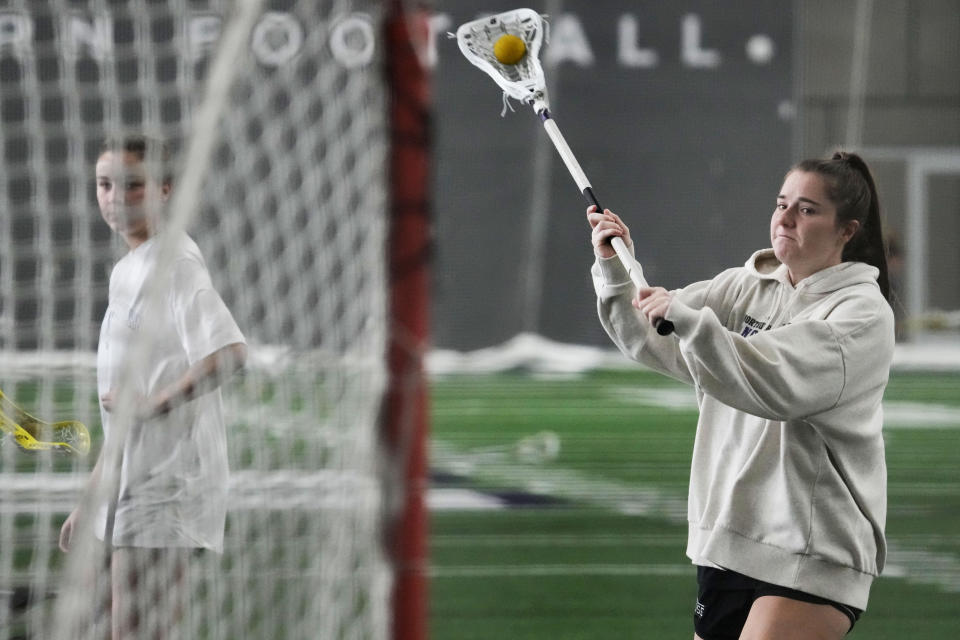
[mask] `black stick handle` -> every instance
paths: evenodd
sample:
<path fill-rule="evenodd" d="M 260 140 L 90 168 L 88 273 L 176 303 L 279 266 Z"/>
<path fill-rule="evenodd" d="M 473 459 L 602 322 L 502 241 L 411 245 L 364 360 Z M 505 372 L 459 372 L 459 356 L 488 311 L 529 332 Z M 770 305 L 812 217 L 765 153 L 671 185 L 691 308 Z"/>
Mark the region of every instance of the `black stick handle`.
<path fill-rule="evenodd" d="M 661 318 L 656 318 L 651 322 L 659 335 L 666 336 L 674 332 L 675 327 L 671 321 Z M 583 194 L 586 199 L 597 208 L 597 212 L 603 212 L 603 208 L 596 197 L 591 187 L 588 186 L 583 189 Z M 613 241 L 619 240 L 619 238 L 614 238 Z"/>

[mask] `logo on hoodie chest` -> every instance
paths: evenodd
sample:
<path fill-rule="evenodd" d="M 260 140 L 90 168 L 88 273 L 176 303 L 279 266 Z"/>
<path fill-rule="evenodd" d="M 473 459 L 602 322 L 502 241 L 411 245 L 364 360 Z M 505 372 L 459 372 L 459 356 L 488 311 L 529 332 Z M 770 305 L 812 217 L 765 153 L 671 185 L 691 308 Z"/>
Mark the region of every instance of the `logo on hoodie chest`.
<path fill-rule="evenodd" d="M 761 331 L 769 329 L 771 325 L 765 322 L 758 320 L 747 314 L 745 314 L 741 330 L 740 331 L 740 335 L 746 338 L 751 336 Z"/>

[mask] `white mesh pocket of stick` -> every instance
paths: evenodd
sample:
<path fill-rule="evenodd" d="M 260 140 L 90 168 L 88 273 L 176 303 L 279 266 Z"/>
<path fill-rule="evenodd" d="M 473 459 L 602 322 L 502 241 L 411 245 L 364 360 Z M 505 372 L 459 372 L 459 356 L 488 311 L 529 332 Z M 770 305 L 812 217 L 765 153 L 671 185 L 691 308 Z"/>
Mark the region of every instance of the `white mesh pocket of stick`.
<path fill-rule="evenodd" d="M 545 23 L 539 14 L 530 9 L 517 9 L 462 24 L 457 31 L 456 37 L 460 50 L 470 62 L 490 75 L 508 96 L 522 102 L 541 101 L 546 109 L 546 92 L 544 75 L 539 59 L 539 51 L 544 38 Z M 525 52 L 516 64 L 504 64 L 494 55 L 494 48 L 498 40 L 505 35 L 511 35 L 520 39 L 525 47 Z"/>

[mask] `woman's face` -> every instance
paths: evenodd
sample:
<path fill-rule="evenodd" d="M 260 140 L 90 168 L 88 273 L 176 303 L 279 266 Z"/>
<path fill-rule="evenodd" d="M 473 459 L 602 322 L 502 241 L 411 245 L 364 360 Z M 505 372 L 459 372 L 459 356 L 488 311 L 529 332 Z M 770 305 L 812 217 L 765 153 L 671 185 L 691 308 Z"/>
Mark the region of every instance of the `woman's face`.
<path fill-rule="evenodd" d="M 787 176 L 777 198 L 777 204 L 772 216 L 770 229 L 772 245 L 777 258 L 788 267 L 791 279 L 794 284 L 820 270 L 841 263 L 844 246 L 858 228 L 858 222 L 852 221 L 838 227 L 836 206 L 827 196 L 827 190 L 824 178 L 814 173 L 793 170 Z"/>
<path fill-rule="evenodd" d="M 162 184 L 156 180 L 136 153 L 125 151 L 106 151 L 99 158 L 96 165 L 97 198 L 102 217 L 111 229 L 121 235 L 132 246 L 141 243 L 152 234 L 152 221 L 156 219 L 169 196 L 170 184 Z"/>

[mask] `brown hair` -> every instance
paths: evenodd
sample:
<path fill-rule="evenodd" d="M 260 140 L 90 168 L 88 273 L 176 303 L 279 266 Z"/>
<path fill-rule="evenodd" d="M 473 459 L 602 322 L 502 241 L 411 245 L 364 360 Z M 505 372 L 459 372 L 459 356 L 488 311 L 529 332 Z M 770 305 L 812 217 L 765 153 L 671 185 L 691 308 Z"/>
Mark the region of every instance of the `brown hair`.
<path fill-rule="evenodd" d="M 108 152 L 127 152 L 135 154 L 142 161 L 149 161 L 150 165 L 159 167 L 159 171 L 154 174 L 162 184 L 168 185 L 172 183 L 171 154 L 168 145 L 162 140 L 142 134 L 124 134 L 106 138 L 103 142 L 100 149 L 100 155 Z"/>
<path fill-rule="evenodd" d="M 828 159 L 810 159 L 799 162 L 791 169 L 820 175 L 826 180 L 827 195 L 836 207 L 838 227 L 852 220 L 859 222 L 859 228 L 843 248 L 842 261 L 862 261 L 879 269 L 878 283 L 885 298 L 890 300 L 890 288 L 879 203 L 876 186 L 869 168 L 859 155 L 838 150 Z"/>

